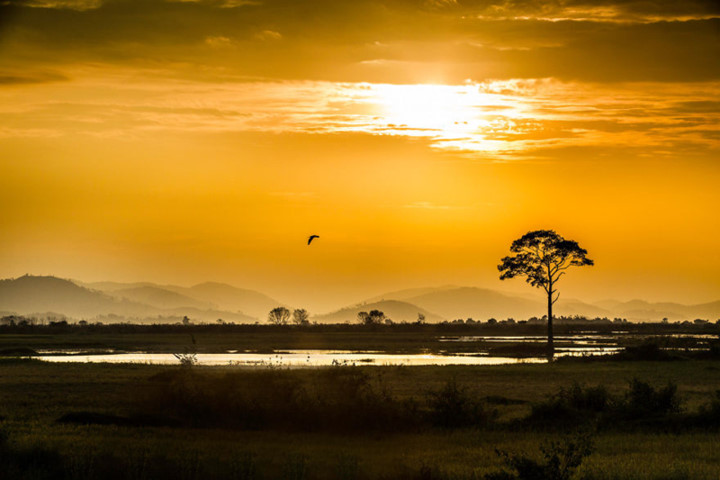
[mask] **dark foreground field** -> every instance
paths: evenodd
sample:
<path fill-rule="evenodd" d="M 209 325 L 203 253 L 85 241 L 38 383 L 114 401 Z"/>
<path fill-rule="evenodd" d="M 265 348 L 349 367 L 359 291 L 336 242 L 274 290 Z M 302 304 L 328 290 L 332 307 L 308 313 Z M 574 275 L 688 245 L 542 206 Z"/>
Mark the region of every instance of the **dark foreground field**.
<path fill-rule="evenodd" d="M 720 385 L 720 362 L 696 360 L 653 362 L 602 361 L 492 367 L 339 367 L 292 370 L 277 369 L 241 370 L 231 367 L 165 367 L 145 365 L 49 364 L 23 359 L 5 359 L 0 365 L 0 475 L 4 478 L 202 479 L 213 478 L 258 479 L 465 479 L 477 478 L 716 479 L 720 470 L 720 400 L 715 393 Z M 589 453 L 570 477 L 563 477 L 563 463 Z M 504 459 L 495 450 L 507 451 L 511 460 Z M 544 459 L 540 448 L 544 447 L 551 461 Z"/>

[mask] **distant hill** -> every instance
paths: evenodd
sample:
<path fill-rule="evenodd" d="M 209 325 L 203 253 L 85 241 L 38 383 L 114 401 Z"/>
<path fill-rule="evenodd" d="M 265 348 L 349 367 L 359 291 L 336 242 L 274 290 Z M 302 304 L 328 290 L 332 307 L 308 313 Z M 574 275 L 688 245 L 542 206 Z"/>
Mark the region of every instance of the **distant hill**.
<path fill-rule="evenodd" d="M 506 295 L 492 290 L 473 287 L 456 287 L 449 289 L 445 288 L 404 299 L 409 302 L 436 313 L 448 320 L 459 318 L 471 318 L 484 321 L 490 318 L 504 319 L 510 317 L 517 319 L 526 318 L 533 316 L 542 316 L 542 303 L 520 297 Z"/>
<path fill-rule="evenodd" d="M 534 316 L 541 317 L 546 314 L 547 306 L 545 301 L 504 294 L 493 290 L 473 287 L 462 287 L 444 286 L 401 290 L 381 295 L 367 301 L 388 300 L 399 300 L 414 304 L 447 320 L 472 318 L 483 321 L 489 318 L 503 319 L 507 318 L 526 319 Z M 671 321 L 693 320 L 697 318 L 712 320 L 720 319 L 720 301 L 694 305 L 686 305 L 669 302 L 659 302 L 655 303 L 639 300 L 624 302 L 613 300 L 605 300 L 594 304 L 561 297 L 554 307 L 554 314 L 560 316 L 606 317 L 611 318 L 619 317 L 638 322 L 649 321 L 657 321 L 667 318 Z"/>
<path fill-rule="evenodd" d="M 161 322 L 172 322 L 181 320 L 186 315 L 195 321 L 214 322 L 221 318 L 225 321 L 247 323 L 256 321 L 256 318 L 237 312 L 229 312 L 212 308 L 209 303 L 187 298 L 174 292 L 155 287 L 142 286 L 126 289 L 114 289 L 111 294 L 81 286 L 71 281 L 49 276 L 33 276 L 27 275 L 14 279 L 0 280 L 0 311 L 23 315 L 28 315 L 52 312 L 72 318 L 116 322 L 120 321 Z M 139 300 L 151 301 L 146 303 Z"/>
<path fill-rule="evenodd" d="M 239 311 L 257 318 L 261 321 L 265 321 L 270 310 L 279 306 L 286 306 L 281 302 L 254 290 L 244 289 L 222 283 L 210 282 L 205 282 L 186 289 L 182 291 L 194 298 L 216 304 L 221 310 Z"/>
<path fill-rule="evenodd" d="M 145 282 L 126 283 L 110 282 L 97 282 L 86 285 L 106 292 L 111 295 L 135 299 L 155 306 L 167 308 L 177 308 L 186 306 L 200 308 L 209 308 L 227 312 L 239 312 L 252 318 L 253 321 L 265 321 L 270 310 L 284 304 L 255 290 L 243 289 L 222 283 L 212 282 L 207 282 L 188 287 L 173 285 L 161 285 Z"/>
<path fill-rule="evenodd" d="M 15 279 L 0 280 L 0 309 L 12 311 L 21 314 L 52 311 L 73 317 L 88 317 L 104 313 L 113 313 L 127 315 L 135 315 L 141 313 L 143 306 L 130 302 L 119 301 L 106 294 L 80 286 L 70 281 L 50 276 L 34 276 L 26 275 Z"/>
<path fill-rule="evenodd" d="M 612 310 L 611 310 L 592 304 L 573 299 L 565 299 L 561 298 L 554 306 L 554 315 L 563 316 L 574 316 L 576 315 L 585 316 L 589 318 L 604 317 L 613 318 L 614 316 Z M 545 302 L 543 302 L 543 308 L 547 309 Z M 536 315 L 539 317 L 543 315 Z"/>
<path fill-rule="evenodd" d="M 635 299 L 630 301 L 624 302 L 608 300 L 597 303 L 607 307 L 610 306 L 614 316 L 622 317 L 632 321 L 656 321 L 666 318 L 670 321 L 692 320 L 699 318 L 714 321 L 720 319 L 720 301 L 692 305 L 688 305 L 670 302 L 650 302 L 638 299 Z"/>
<path fill-rule="evenodd" d="M 383 312 L 386 316 L 395 322 L 412 322 L 417 321 L 419 312 L 425 315 L 425 321 L 432 323 L 442 321 L 441 317 L 418 306 L 410 303 L 396 300 L 386 300 L 370 303 L 364 303 L 344 308 L 334 312 L 326 314 L 313 316 L 311 320 L 320 323 L 356 323 L 358 313 L 362 311 L 379 310 Z"/>
<path fill-rule="evenodd" d="M 389 292 L 373 297 L 366 299 L 364 303 L 371 303 L 381 301 L 388 299 L 398 300 L 402 300 L 402 301 L 427 294 L 435 293 L 461 288 L 454 285 L 446 285 L 448 286 L 432 287 L 424 287 L 404 289 Z"/>
<path fill-rule="evenodd" d="M 76 284 L 87 288 L 104 292 L 109 293 L 121 290 L 144 287 L 155 287 L 164 288 L 163 286 L 154 284 L 150 282 L 135 282 L 129 283 L 105 281 L 99 282 L 84 282 L 73 279 L 71 281 Z"/>
<path fill-rule="evenodd" d="M 103 282 L 84 284 L 50 276 L 35 276 L 27 275 L 19 278 L 0 280 L 0 313 L 30 315 L 50 312 L 76 319 L 98 320 L 105 322 L 131 321 L 146 322 L 176 322 L 187 316 L 197 322 L 214 322 L 221 318 L 227 322 L 246 323 L 265 322 L 269 311 L 282 303 L 259 292 L 220 283 L 208 282 L 189 287 L 170 285 L 158 285 L 146 282 L 127 283 Z M 513 318 L 517 320 L 543 316 L 546 312 L 546 303 L 542 300 L 504 294 L 493 290 L 473 287 L 443 286 L 400 290 L 384 294 L 334 312 L 315 316 L 313 320 L 325 323 L 356 322 L 358 311 L 381 310 L 394 321 L 415 322 L 419 313 L 424 314 L 428 322 L 472 318 L 479 320 Z M 593 304 L 561 297 L 553 312 L 559 316 L 620 317 L 636 322 L 668 320 L 673 321 L 693 320 L 699 318 L 714 321 L 720 319 L 720 301 L 691 305 L 668 302 L 650 302 L 638 299 L 629 301 L 605 300 Z"/>
<path fill-rule="evenodd" d="M 193 308 L 210 309 L 216 306 L 210 302 L 206 302 L 169 290 L 154 286 L 139 286 L 139 287 L 120 289 L 112 291 L 112 295 L 117 298 L 122 298 L 152 306 L 165 309 L 188 307 Z"/>

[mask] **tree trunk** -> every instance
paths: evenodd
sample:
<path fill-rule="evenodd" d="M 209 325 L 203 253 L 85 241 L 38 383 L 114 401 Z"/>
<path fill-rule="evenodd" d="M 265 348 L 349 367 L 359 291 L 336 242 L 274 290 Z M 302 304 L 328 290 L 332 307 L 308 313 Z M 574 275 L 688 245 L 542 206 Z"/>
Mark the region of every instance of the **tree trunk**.
<path fill-rule="evenodd" d="M 548 313 L 547 317 L 548 335 L 547 354 L 549 363 L 553 361 L 554 353 L 553 327 L 552 304 L 553 306 L 552 295 L 552 288 L 548 294 Z"/>

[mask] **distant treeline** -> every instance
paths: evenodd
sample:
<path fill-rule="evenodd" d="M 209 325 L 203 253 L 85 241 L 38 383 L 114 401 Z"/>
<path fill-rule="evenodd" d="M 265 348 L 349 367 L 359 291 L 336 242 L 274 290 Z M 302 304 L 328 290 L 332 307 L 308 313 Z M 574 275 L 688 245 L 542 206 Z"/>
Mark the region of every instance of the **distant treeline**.
<path fill-rule="evenodd" d="M 220 322 L 216 323 L 195 323 L 191 322 L 154 324 L 89 322 L 85 321 L 73 322 L 63 319 L 41 323 L 30 317 L 13 316 L 0 317 L 0 334 L 59 334 L 82 333 L 120 334 L 215 333 L 310 332 L 363 332 L 367 331 L 396 333 L 407 332 L 421 332 L 426 333 L 490 335 L 499 334 L 521 334 L 544 335 L 546 327 L 544 319 L 532 319 L 525 321 L 515 321 L 511 319 L 499 321 L 492 319 L 482 322 L 471 319 L 437 323 L 396 323 L 392 322 L 363 324 L 354 323 L 332 324 L 323 324 L 311 323 L 299 325 L 280 324 L 240 324 Z M 625 320 L 613 321 L 601 318 L 590 319 L 577 317 L 555 317 L 556 334 L 569 334 L 594 332 L 601 333 L 615 333 L 619 332 L 667 335 L 678 333 L 695 333 L 720 334 L 720 320 L 714 322 L 698 319 L 694 321 L 633 323 Z"/>

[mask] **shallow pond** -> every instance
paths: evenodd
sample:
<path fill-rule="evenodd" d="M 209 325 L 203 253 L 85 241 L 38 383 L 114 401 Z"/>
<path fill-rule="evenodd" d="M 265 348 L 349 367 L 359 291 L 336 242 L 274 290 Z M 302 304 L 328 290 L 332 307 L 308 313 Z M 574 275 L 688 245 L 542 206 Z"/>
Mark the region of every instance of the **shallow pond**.
<path fill-rule="evenodd" d="M 440 342 L 467 343 L 468 347 L 464 352 L 408 353 L 391 353 L 376 351 L 329 350 L 325 349 L 276 351 L 272 353 L 262 353 L 230 350 L 222 353 L 196 353 L 195 358 L 197 365 L 253 367 L 280 367 L 291 368 L 342 365 L 394 366 L 453 365 L 502 365 L 522 363 L 542 363 L 546 361 L 544 356 L 517 358 L 514 353 L 495 351 L 493 355 L 488 355 L 489 345 L 496 345 L 500 348 L 521 344 L 542 345 L 548 340 L 544 335 L 507 336 L 485 336 L 442 336 L 437 338 Z M 106 350 L 43 350 L 33 358 L 49 362 L 103 363 L 180 364 L 180 359 L 173 353 L 130 352 Z M 556 347 L 556 357 L 612 354 L 622 350 L 626 340 L 637 343 L 654 335 L 606 334 L 594 332 L 581 332 L 573 335 L 559 335 L 555 337 Z M 683 347 L 689 349 L 706 344 L 718 335 L 680 334 L 669 337 L 695 340 L 697 345 Z M 471 343 L 478 343 L 476 348 Z"/>
<path fill-rule="evenodd" d="M 479 354 L 454 354 L 448 355 L 426 354 L 393 354 L 369 351 L 311 350 L 290 350 L 275 354 L 238 352 L 216 353 L 199 353 L 194 356 L 198 365 L 217 366 L 222 365 L 252 367 L 315 367 L 341 365 L 396 366 L 451 365 L 502 365 L 522 363 L 544 363 L 545 359 L 540 357 L 526 358 L 496 357 Z M 52 352 L 47 351 L 33 357 L 46 362 L 105 363 L 176 364 L 180 363 L 179 358 L 171 353 L 101 353 L 56 351 Z M 612 353 L 609 349 L 565 348 L 557 352 L 557 356 Z"/>

